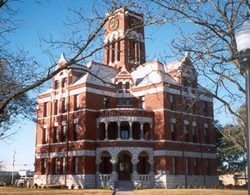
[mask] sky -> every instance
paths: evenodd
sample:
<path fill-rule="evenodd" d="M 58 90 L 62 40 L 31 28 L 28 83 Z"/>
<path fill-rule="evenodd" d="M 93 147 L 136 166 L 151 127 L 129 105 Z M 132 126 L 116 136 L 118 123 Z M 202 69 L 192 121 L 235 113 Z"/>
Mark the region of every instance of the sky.
<path fill-rule="evenodd" d="M 36 1 L 24 0 L 22 1 L 11 1 L 10 7 L 17 10 L 17 14 L 13 18 L 13 20 L 18 20 L 22 22 L 22 26 L 17 31 L 9 34 L 8 38 L 10 41 L 10 49 L 14 50 L 21 47 L 28 51 L 30 56 L 34 56 L 36 60 L 43 64 L 51 64 L 51 58 L 44 51 L 47 45 L 41 40 L 50 37 L 51 35 L 57 39 L 63 39 L 63 35 L 67 30 L 64 22 L 67 18 L 72 16 L 72 12 L 68 10 L 81 7 L 86 13 L 91 13 L 91 3 L 94 1 L 88 0 L 74 0 L 76 1 L 66 0 L 60 1 L 56 0 Z M 6 170 L 12 170 L 13 154 L 15 157 L 15 170 L 24 169 L 22 168 L 34 170 L 35 148 L 35 123 L 30 121 L 28 119 L 14 124 L 13 125 L 10 130 L 18 132 L 16 134 L 7 139 L 0 141 L 0 161 L 2 161 Z M 175 29 L 167 25 L 163 25 L 161 26 L 155 26 L 147 27 L 145 31 L 146 41 L 146 50 L 148 59 L 154 59 L 165 53 L 162 51 L 167 51 L 172 39 L 176 37 Z M 53 55 L 59 58 L 61 53 L 66 51 L 62 48 L 53 51 Z M 37 96 L 37 93 L 33 92 L 31 96 Z M 219 116 L 224 117 L 223 121 L 226 121 L 227 116 Z M 101 4 L 99 4 L 101 10 L 103 8 Z M 68 53 L 66 52 L 66 58 Z"/>

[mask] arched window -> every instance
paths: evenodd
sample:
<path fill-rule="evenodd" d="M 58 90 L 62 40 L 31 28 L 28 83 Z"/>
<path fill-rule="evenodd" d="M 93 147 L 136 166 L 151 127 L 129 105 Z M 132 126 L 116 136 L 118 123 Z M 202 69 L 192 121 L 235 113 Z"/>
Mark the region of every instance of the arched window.
<path fill-rule="evenodd" d="M 127 82 L 126 81 L 125 86 L 126 92 L 129 88 L 130 90 L 130 84 L 131 83 Z"/>

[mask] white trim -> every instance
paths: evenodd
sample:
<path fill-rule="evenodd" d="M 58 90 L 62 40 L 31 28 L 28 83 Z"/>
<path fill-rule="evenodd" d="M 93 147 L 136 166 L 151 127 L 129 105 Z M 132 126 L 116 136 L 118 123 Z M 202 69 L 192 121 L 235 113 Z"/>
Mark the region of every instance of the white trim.
<path fill-rule="evenodd" d="M 180 151 L 172 150 L 155 150 L 154 153 L 154 157 L 161 156 L 168 156 L 183 157 L 181 156 L 185 157 L 200 158 L 202 157 L 203 158 L 216 159 L 216 154 L 214 153 L 209 153 L 193 152 Z"/>
<path fill-rule="evenodd" d="M 104 95 L 114 97 L 119 97 L 119 93 L 110 91 L 97 89 L 90 87 L 82 87 L 80 88 L 71 90 L 67 90 L 69 91 L 69 96 L 75 95 L 88 92 L 91 93 L 102 95 Z M 168 92 L 171 94 L 175 94 L 180 95 L 180 90 L 172 88 L 166 88 L 166 89 L 162 86 L 157 86 L 159 87 L 154 87 L 152 88 L 139 91 L 135 92 L 131 91 L 131 95 L 134 96 L 142 96 L 150 94 L 152 94 L 160 92 Z M 213 98 L 202 95 L 200 95 L 199 98 L 200 99 L 204 101 L 211 102 L 213 102 Z M 55 100 L 59 99 L 62 97 L 66 97 L 68 96 L 67 92 L 63 92 L 65 93 L 61 93 L 54 96 Z M 45 97 L 47 98 L 42 98 L 38 99 L 38 103 L 40 103 L 47 102 L 52 100 L 52 97 Z M 197 96 L 192 95 L 188 95 L 188 97 L 196 98 Z"/>
<path fill-rule="evenodd" d="M 73 151 L 70 151 L 66 152 L 68 151 L 60 152 L 53 152 L 47 153 L 49 152 L 43 153 L 36 153 L 35 155 L 36 159 L 42 158 L 57 157 L 64 157 L 69 156 L 67 157 L 80 156 L 95 156 L 95 150 L 77 150 Z"/>
<path fill-rule="evenodd" d="M 162 108 L 158 109 L 151 110 L 154 112 L 160 112 L 165 111 L 174 113 L 178 114 L 182 114 L 196 117 L 199 117 L 211 119 L 213 120 L 214 118 L 210 116 L 201 115 L 197 114 L 193 114 L 179 111 L 175 111 L 170 109 Z"/>
<path fill-rule="evenodd" d="M 71 113 L 85 112 L 83 111 L 95 112 L 99 112 L 99 110 L 90 109 L 86 108 L 82 109 L 80 109 L 73 111 L 68 112 L 68 113 L 73 114 Z M 56 115 L 54 115 L 43 117 L 36 118 L 39 120 L 46 119 L 47 118 L 48 119 L 52 117 L 62 116 L 63 115 L 67 115 L 67 112 L 64 113 L 59 113 Z"/>
<path fill-rule="evenodd" d="M 96 119 L 97 123 L 103 122 L 107 122 L 120 121 L 120 122 L 124 121 L 139 122 L 146 122 L 151 123 L 153 122 L 152 118 L 148 117 L 144 117 L 128 116 L 114 116 L 112 117 L 100 117 Z"/>

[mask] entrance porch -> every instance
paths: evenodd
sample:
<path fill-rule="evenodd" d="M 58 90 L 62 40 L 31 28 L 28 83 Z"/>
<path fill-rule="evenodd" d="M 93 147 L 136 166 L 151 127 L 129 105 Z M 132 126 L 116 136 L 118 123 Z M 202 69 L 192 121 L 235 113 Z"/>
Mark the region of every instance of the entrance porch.
<path fill-rule="evenodd" d="M 114 187 L 118 181 L 131 181 L 134 186 L 152 187 L 154 183 L 153 166 L 153 158 L 152 149 L 150 148 L 115 147 L 113 148 L 98 148 L 97 150 L 96 169 L 97 187 L 103 187 L 107 186 Z"/>

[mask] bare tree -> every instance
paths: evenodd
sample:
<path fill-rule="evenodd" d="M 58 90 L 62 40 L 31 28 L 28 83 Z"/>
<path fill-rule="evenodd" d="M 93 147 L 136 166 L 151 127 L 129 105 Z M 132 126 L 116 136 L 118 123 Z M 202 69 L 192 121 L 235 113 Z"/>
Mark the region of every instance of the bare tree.
<path fill-rule="evenodd" d="M 170 0 L 151 0 L 158 8 L 159 12 L 164 13 L 162 16 L 162 20 L 171 18 L 174 25 L 179 31 L 178 35 L 172 42 L 173 53 L 177 56 L 185 52 L 189 52 L 191 54 L 193 62 L 199 75 L 201 85 L 213 93 L 214 97 L 220 104 L 220 109 L 216 111 L 224 111 L 228 112 L 238 119 L 236 120 L 245 123 L 245 119 L 237 111 L 240 105 L 245 104 L 245 92 L 243 72 L 240 67 L 239 61 L 237 57 L 238 51 L 237 51 L 235 35 L 237 31 L 248 17 L 248 13 L 250 10 L 249 2 L 244 0 L 234 1 L 235 0 L 223 1 L 212 0 L 208 1 L 198 1 L 180 0 L 176 1 Z M 239 145 L 239 150 L 245 150 Z M 243 147 L 247 144 L 244 142 Z M 247 140 L 245 138 L 241 141 Z"/>
<path fill-rule="evenodd" d="M 72 69 L 70 68 L 80 69 L 91 74 L 87 67 L 82 65 L 87 60 L 97 53 L 102 50 L 104 46 L 103 41 L 104 26 L 108 18 L 104 13 L 110 13 L 121 5 L 126 5 L 129 1 L 113 2 L 104 0 L 104 6 L 101 10 L 99 4 L 93 3 L 92 14 L 88 16 L 81 7 L 77 10 L 71 10 L 76 16 L 72 19 L 67 20 L 65 26 L 70 28 L 69 34 L 67 34 L 65 40 L 54 40 L 56 39 L 43 40 L 49 44 L 50 49 L 46 51 L 54 59 L 52 50 L 56 48 L 66 48 L 72 52 L 66 63 L 59 67 L 56 67 L 57 63 L 55 60 L 50 64 L 38 64 L 34 58 L 28 57 L 27 53 L 21 49 L 13 52 L 4 48 L 10 43 L 5 40 L 5 33 L 13 32 L 19 26 L 12 22 L 10 17 L 2 20 L 0 24 L 1 34 L 0 57 L 1 61 L 0 66 L 1 81 L 0 94 L 0 139 L 7 137 L 12 134 L 7 133 L 9 125 L 13 122 L 17 115 L 22 115 L 26 118 L 28 113 L 34 113 L 33 110 L 35 105 L 34 100 L 31 100 L 27 92 L 36 88 L 48 81 L 64 69 Z M 0 7 L 1 11 L 6 11 L 10 15 L 15 14 L 15 12 L 8 7 L 8 1 L 3 1 Z M 38 67 L 43 67 L 44 71 L 42 73 L 41 68 L 35 68 Z M 104 79 L 98 78 L 104 82 Z"/>

